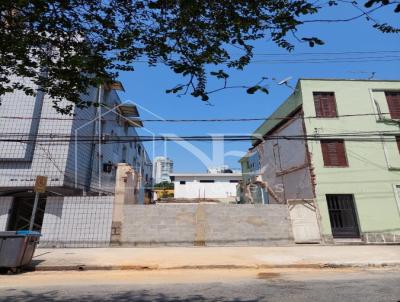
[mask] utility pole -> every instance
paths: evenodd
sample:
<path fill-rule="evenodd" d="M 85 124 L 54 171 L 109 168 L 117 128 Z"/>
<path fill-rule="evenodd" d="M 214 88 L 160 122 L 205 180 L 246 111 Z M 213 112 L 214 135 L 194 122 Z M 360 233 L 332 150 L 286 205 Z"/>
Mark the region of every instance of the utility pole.
<path fill-rule="evenodd" d="M 101 158 L 101 154 L 102 150 L 101 146 L 102 140 L 102 134 L 101 115 L 101 100 L 102 86 L 103 85 L 99 84 L 98 99 L 98 106 L 97 110 L 98 118 L 98 149 L 99 153 L 98 164 L 98 178 L 99 194 L 100 196 L 101 182 L 101 175 L 102 171 Z"/>

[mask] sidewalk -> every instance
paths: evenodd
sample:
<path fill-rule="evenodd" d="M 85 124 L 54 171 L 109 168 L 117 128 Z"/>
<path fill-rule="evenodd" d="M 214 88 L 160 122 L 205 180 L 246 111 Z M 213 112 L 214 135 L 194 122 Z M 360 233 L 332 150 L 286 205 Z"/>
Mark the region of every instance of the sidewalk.
<path fill-rule="evenodd" d="M 400 246 L 334 246 L 303 245 L 299 246 L 279 247 L 172 247 L 150 248 L 79 248 L 57 249 L 37 249 L 33 261 L 33 269 L 38 270 L 92 270 L 129 269 L 133 270 L 156 269 L 187 269 L 238 268 L 270 268 L 301 267 L 305 268 L 330 267 L 371 267 L 400 266 Z"/>

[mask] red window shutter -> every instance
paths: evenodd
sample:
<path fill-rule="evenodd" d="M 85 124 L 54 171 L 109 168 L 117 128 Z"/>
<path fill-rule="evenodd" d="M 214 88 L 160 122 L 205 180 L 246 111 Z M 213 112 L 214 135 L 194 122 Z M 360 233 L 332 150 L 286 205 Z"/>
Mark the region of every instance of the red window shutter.
<path fill-rule="evenodd" d="M 324 165 L 327 166 L 338 166 L 343 167 L 348 166 L 345 150 L 344 140 L 321 140 L 321 146 L 323 155 Z"/>
<path fill-rule="evenodd" d="M 400 154 L 400 136 L 396 136 L 396 140 L 399 152 Z"/>
<path fill-rule="evenodd" d="M 335 96 L 333 92 L 313 92 L 316 115 L 318 117 L 337 117 L 336 105 Z"/>
<path fill-rule="evenodd" d="M 317 118 L 318 117 L 324 116 L 323 115 L 322 103 L 321 102 L 318 94 L 314 92 L 313 95 L 314 93 L 314 102 L 316 114 Z"/>
<path fill-rule="evenodd" d="M 388 105 L 390 115 L 392 119 L 400 119 L 400 92 L 398 91 L 386 91 L 385 93 Z"/>

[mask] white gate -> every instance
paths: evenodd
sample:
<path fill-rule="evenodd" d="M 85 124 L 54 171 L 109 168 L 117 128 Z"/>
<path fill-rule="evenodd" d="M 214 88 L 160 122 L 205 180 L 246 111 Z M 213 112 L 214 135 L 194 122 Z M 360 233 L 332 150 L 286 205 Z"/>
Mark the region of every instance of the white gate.
<path fill-rule="evenodd" d="M 319 229 L 314 201 L 310 200 L 289 200 L 288 203 L 294 238 L 296 243 L 319 243 L 321 238 Z"/>

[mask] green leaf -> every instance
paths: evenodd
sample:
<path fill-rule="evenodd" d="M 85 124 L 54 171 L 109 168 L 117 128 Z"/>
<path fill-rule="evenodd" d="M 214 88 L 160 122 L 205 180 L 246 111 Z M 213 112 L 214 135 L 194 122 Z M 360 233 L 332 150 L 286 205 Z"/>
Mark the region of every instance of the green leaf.
<path fill-rule="evenodd" d="M 261 87 L 258 85 L 254 86 L 253 86 L 249 88 L 248 88 L 246 92 L 249 94 L 253 94 Z"/>
<path fill-rule="evenodd" d="M 375 0 L 371 0 L 367 1 L 364 5 L 366 8 L 370 8 L 375 2 L 378 2 Z"/>
<path fill-rule="evenodd" d="M 184 86 L 182 85 L 181 85 L 174 87 L 174 88 L 166 90 L 166 93 L 176 93 L 182 90 Z"/>
<path fill-rule="evenodd" d="M 310 37 L 312 38 L 302 38 L 303 41 L 308 42 L 310 47 L 314 47 L 316 44 L 319 45 L 324 45 L 325 43 L 321 40 L 320 39 L 315 37 Z"/>
<path fill-rule="evenodd" d="M 209 73 L 214 76 L 215 76 L 220 79 L 226 79 L 230 76 L 222 70 L 220 70 L 217 72 L 213 71 Z"/>
<path fill-rule="evenodd" d="M 209 100 L 209 96 L 206 94 L 202 94 L 201 98 L 203 102 L 204 101 L 208 101 Z"/>

